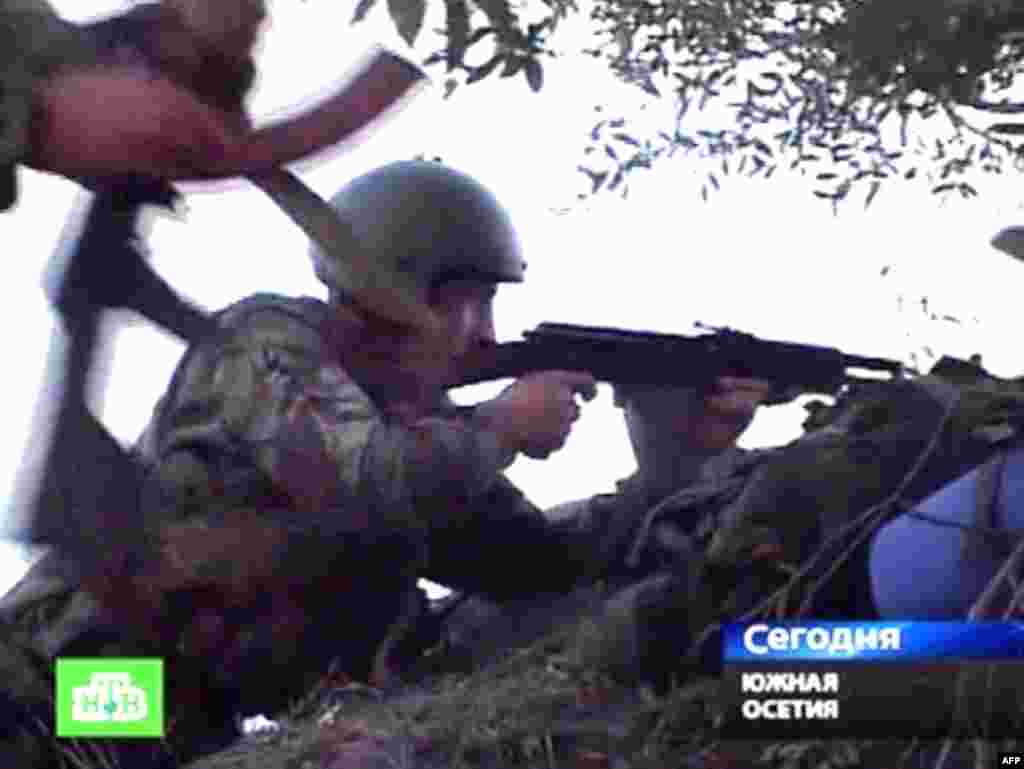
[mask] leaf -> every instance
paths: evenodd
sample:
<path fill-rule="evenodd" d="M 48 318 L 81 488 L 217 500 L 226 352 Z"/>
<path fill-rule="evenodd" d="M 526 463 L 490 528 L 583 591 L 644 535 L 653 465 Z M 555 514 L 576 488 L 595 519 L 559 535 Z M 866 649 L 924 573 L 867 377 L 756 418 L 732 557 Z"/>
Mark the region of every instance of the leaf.
<path fill-rule="evenodd" d="M 719 182 L 714 173 L 709 173 L 708 176 L 709 180 L 716 191 L 720 191 L 720 186 Z"/>
<path fill-rule="evenodd" d="M 505 59 L 505 66 L 500 76 L 502 78 L 509 78 L 515 76 L 519 71 L 523 69 L 528 59 L 524 57 L 515 55 L 508 55 Z"/>
<path fill-rule="evenodd" d="M 466 84 L 470 84 L 481 80 L 495 70 L 498 65 L 504 60 L 502 54 L 496 54 L 487 62 L 479 67 L 473 68 L 466 80 Z"/>
<path fill-rule="evenodd" d="M 864 203 L 865 210 L 869 207 L 876 195 L 882 184 L 878 181 L 873 181 L 870 187 Z"/>
<path fill-rule="evenodd" d="M 496 33 L 495 29 L 491 27 L 480 27 L 471 34 L 467 42 L 467 48 L 477 43 L 485 37 Z"/>
<path fill-rule="evenodd" d="M 532 91 L 536 93 L 541 90 L 543 83 L 543 71 L 542 66 L 539 60 L 535 58 L 529 58 L 525 64 L 525 76 L 528 84 Z"/>
<path fill-rule="evenodd" d="M 1020 135 L 1024 134 L 1024 123 L 1001 123 L 997 124 L 994 124 L 989 127 L 989 131 L 1006 135 Z"/>
<path fill-rule="evenodd" d="M 591 194 L 595 194 L 601 187 L 604 183 L 608 175 L 608 172 L 595 172 L 583 166 L 578 166 L 577 170 L 587 176 L 590 180 L 592 184 Z"/>
<path fill-rule="evenodd" d="M 915 178 L 917 174 L 918 170 L 916 167 L 909 169 L 904 175 L 905 180 L 911 180 Z"/>
<path fill-rule="evenodd" d="M 510 7 L 508 0 L 475 0 L 475 4 L 486 16 L 490 24 L 495 30 L 500 41 L 506 44 L 513 44 L 517 38 L 516 18 Z"/>
<path fill-rule="evenodd" d="M 944 183 L 937 186 L 932 189 L 932 194 L 938 194 L 952 190 L 953 188 L 957 186 L 955 183 Z"/>
<path fill-rule="evenodd" d="M 612 136 L 616 140 L 634 147 L 640 147 L 640 142 L 631 136 L 623 133 L 617 133 Z"/>
<path fill-rule="evenodd" d="M 425 0 L 387 0 L 388 11 L 394 23 L 399 34 L 408 45 L 412 46 L 422 27 L 425 15 L 426 7 Z"/>
<path fill-rule="evenodd" d="M 447 72 L 451 72 L 462 63 L 469 44 L 469 33 L 470 29 L 469 10 L 466 0 L 446 0 L 446 26 L 445 33 L 447 44 L 445 52 Z"/>
<path fill-rule="evenodd" d="M 962 182 L 958 184 L 958 189 L 964 199 L 967 199 L 974 196 L 977 196 L 977 192 L 973 186 L 966 182 Z"/>
<path fill-rule="evenodd" d="M 774 87 L 762 88 L 755 86 L 753 87 L 759 94 L 768 96 L 776 94 L 783 86 L 783 79 L 779 74 L 772 72 L 763 72 L 758 75 L 760 77 L 770 81 L 774 84 Z"/>
<path fill-rule="evenodd" d="M 605 145 L 605 149 L 607 156 L 613 160 L 618 161 L 618 156 L 614 149 L 611 145 Z"/>
<path fill-rule="evenodd" d="M 356 7 L 351 23 L 354 24 L 362 21 L 373 7 L 375 6 L 377 0 L 359 0 Z"/>

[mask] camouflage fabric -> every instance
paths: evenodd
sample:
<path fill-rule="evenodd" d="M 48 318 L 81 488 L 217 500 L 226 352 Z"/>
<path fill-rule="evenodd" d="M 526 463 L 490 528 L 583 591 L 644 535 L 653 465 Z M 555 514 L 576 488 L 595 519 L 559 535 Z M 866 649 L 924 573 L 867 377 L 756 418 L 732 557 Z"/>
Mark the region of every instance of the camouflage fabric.
<path fill-rule="evenodd" d="M 29 134 L 35 83 L 59 66 L 69 66 L 94 60 L 96 53 L 82 31 L 77 27 L 61 20 L 45 0 L 0 0 L 0 212 L 12 206 L 16 197 L 15 165 L 24 157 L 30 138 Z"/>
<path fill-rule="evenodd" d="M 719 622 L 745 614 L 790 580 L 794 570 L 816 557 L 804 587 L 816 577 L 828 577 L 827 588 L 812 598 L 807 610 L 819 617 L 873 616 L 866 566 L 868 537 L 855 546 L 851 537 L 838 537 L 843 528 L 898 491 L 900 501 L 888 511 L 889 518 L 910 507 L 994 454 L 1024 426 L 1024 380 L 998 380 L 979 370 L 971 374 L 947 358 L 926 377 L 852 390 L 833 407 L 815 414 L 812 431 L 787 446 L 753 453 L 735 465 L 732 474 L 682 490 L 648 512 L 628 561 L 648 575 L 608 599 L 599 615 L 588 620 L 576 653 L 581 666 L 649 675 L 669 657 L 657 654 L 667 636 L 677 650 L 703 638 L 684 664 L 714 665 L 715 635 L 706 633 Z M 797 590 L 787 604 L 792 613 L 810 596 Z M 978 524 L 985 527 L 987 506 L 979 499 Z M 964 531 L 965 547 L 978 546 L 978 538 Z M 926 451 L 928 459 L 917 473 L 913 468 Z"/>
<path fill-rule="evenodd" d="M 587 585 L 572 596 L 548 594 L 499 604 L 477 595 L 453 594 L 435 603 L 432 617 L 424 618 L 423 623 L 434 627 L 431 643 L 443 643 L 449 656 L 480 663 L 500 650 L 535 640 L 536 635 L 580 608 L 580 599 L 584 597 L 595 606 L 601 605 L 601 594 L 613 593 L 617 587 L 626 587 L 626 594 L 634 597 L 636 586 L 665 563 L 670 552 L 672 561 L 685 556 L 676 547 L 690 539 L 657 526 L 657 535 L 666 537 L 657 550 L 657 561 L 630 559 L 634 543 L 643 536 L 647 512 L 666 500 L 666 491 L 637 473 L 616 483 L 616 492 L 558 504 L 543 513 L 557 529 L 578 534 L 593 552 L 593 562 L 604 565 L 598 574 L 602 588 L 595 597 Z M 733 447 L 707 459 L 696 460 L 693 468 L 680 468 L 680 475 L 695 479 L 692 488 L 699 503 L 692 510 L 692 526 L 701 520 L 701 512 L 710 510 L 715 499 L 706 494 L 707 486 L 735 474 L 739 468 L 749 466 L 756 453 Z M 643 645 L 637 640 L 620 637 L 613 643 L 624 643 L 635 649 Z M 585 631 L 583 643 L 592 647 L 597 629 Z M 678 509 L 679 493 L 673 495 Z"/>
<path fill-rule="evenodd" d="M 632 545 L 640 534 L 646 513 L 679 491 L 678 487 L 667 489 L 663 483 L 654 483 L 637 471 L 631 476 L 617 482 L 614 492 L 562 503 L 546 510 L 544 515 L 559 528 L 576 531 L 589 538 L 599 555 L 597 559 L 608 566 L 602 578 L 608 580 L 614 571 L 636 572 L 634 568 L 626 565 L 626 559 Z M 737 467 L 749 463 L 750 452 L 737 447 L 732 447 L 709 457 L 692 457 L 693 467 L 679 469 L 679 477 L 692 478 L 692 486 L 698 487 L 732 475 Z"/>
<path fill-rule="evenodd" d="M 107 571 L 83 580 L 57 556 L 33 570 L 1 603 L 6 630 L 0 636 L 35 659 L 34 668 L 45 672 L 57 654 L 164 656 L 172 725 L 169 744 L 180 756 L 194 753 L 210 725 L 224 724 L 234 712 L 275 712 L 301 694 L 335 662 L 356 678 L 387 675 L 388 654 L 420 603 L 414 584 L 420 575 L 504 600 L 554 585 L 568 590 L 585 567 L 586 552 L 566 533 L 551 530 L 540 513 L 500 473 L 513 459 L 499 449 L 496 436 L 476 423 L 471 414 L 442 401 L 432 414 L 411 416 L 403 409 L 401 372 L 370 367 L 357 379 L 350 366 L 356 321 L 318 301 L 259 294 L 218 313 L 219 333 L 187 351 L 135 452 L 151 472 L 138 514 L 145 517 L 145 535 L 127 551 L 112 547 Z M 48 687 L 31 675 L 24 682 L 7 679 L 13 699 L 33 700 Z M 520 567 L 523 548 L 530 550 L 533 566 L 526 574 Z"/>

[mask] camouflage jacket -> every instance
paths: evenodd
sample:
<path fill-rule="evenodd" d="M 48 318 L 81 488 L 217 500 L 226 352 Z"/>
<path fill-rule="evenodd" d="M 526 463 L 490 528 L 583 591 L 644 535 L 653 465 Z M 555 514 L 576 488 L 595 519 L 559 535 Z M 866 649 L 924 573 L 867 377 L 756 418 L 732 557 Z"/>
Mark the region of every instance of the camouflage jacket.
<path fill-rule="evenodd" d="M 87 35 L 78 27 L 60 19 L 46 0 L 0 0 L 0 212 L 13 206 L 16 196 L 15 167 L 24 157 L 30 141 L 29 133 L 33 106 L 33 92 L 37 82 L 57 68 L 95 60 L 97 53 Z"/>
<path fill-rule="evenodd" d="M 707 508 L 719 495 L 707 495 L 708 491 L 751 465 L 762 452 L 752 452 L 735 446 L 709 458 L 700 458 L 692 469 L 692 483 L 686 485 L 682 491 L 678 488 L 668 491 L 648 485 L 640 472 L 618 482 L 614 492 L 560 504 L 546 511 L 545 515 L 560 528 L 576 530 L 591 537 L 602 561 L 621 578 L 646 568 L 629 560 L 639 538 L 648 536 L 650 514 L 669 498 L 679 501 L 680 493 L 692 495 L 701 502 L 691 512 L 693 517 L 683 528 L 691 534 L 701 522 L 701 509 Z M 676 524 L 683 523 L 677 515 Z"/>
<path fill-rule="evenodd" d="M 114 564 L 108 577 L 79 587 L 55 559 L 39 565 L 0 604 L 0 613 L 41 660 L 111 642 L 123 652 L 126 637 L 139 650 L 166 657 L 176 680 L 229 689 L 247 704 L 272 713 L 285 696 L 300 693 L 337 658 L 346 674 L 369 675 L 372 659 L 402 616 L 418 576 L 503 600 L 554 587 L 570 588 L 585 567 L 586 554 L 570 533 L 551 530 L 545 519 L 501 473 L 514 458 L 500 449 L 496 436 L 475 422 L 471 412 L 442 402 L 434 414 L 409 421 L 382 392 L 385 382 L 358 384 L 344 366 L 347 324 L 318 300 L 257 295 L 219 312 L 219 333 L 188 350 L 135 451 L 152 472 L 139 513 L 145 520 L 145 548 Z M 531 568 L 520 568 L 528 550 Z"/>

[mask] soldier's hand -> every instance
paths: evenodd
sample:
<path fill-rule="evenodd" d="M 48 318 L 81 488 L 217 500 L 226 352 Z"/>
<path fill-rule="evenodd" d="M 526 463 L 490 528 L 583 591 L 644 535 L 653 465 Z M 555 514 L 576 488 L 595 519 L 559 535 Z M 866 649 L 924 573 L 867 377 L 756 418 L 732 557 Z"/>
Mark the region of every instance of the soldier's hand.
<path fill-rule="evenodd" d="M 37 168 L 71 177 L 139 174 L 153 177 L 178 178 L 198 175 L 236 153 L 239 138 L 236 119 L 202 103 L 195 95 L 165 77 L 154 77 L 152 72 L 141 66 L 119 65 L 88 70 L 58 73 L 39 86 L 28 164 Z"/>
<path fill-rule="evenodd" d="M 581 410 L 575 396 L 580 395 L 589 402 L 596 394 L 596 382 L 591 375 L 578 372 L 550 371 L 537 373 L 521 378 L 507 388 L 496 398 L 480 406 L 478 411 L 504 442 L 519 452 L 536 459 L 545 458 L 563 446 Z"/>
<path fill-rule="evenodd" d="M 702 448 L 712 450 L 723 450 L 733 445 L 752 420 L 758 406 L 766 400 L 772 392 L 772 385 L 766 381 L 729 377 L 722 377 L 717 380 L 717 389 L 705 398 L 703 409 L 698 415 L 692 433 L 695 443 Z"/>

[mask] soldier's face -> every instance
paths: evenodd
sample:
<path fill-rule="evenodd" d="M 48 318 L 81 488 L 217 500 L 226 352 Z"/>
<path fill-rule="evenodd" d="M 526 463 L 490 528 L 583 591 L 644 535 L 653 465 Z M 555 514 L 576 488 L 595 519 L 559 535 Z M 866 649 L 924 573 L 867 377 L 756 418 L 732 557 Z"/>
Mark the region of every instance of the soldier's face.
<path fill-rule="evenodd" d="M 430 304 L 440 319 L 444 333 L 442 343 L 444 351 L 438 363 L 443 369 L 444 384 L 451 384 L 457 379 L 461 365 L 467 356 L 483 346 L 495 343 L 495 333 L 493 319 L 493 302 L 496 292 L 496 284 L 477 280 L 459 280 L 444 283 L 433 292 Z"/>

